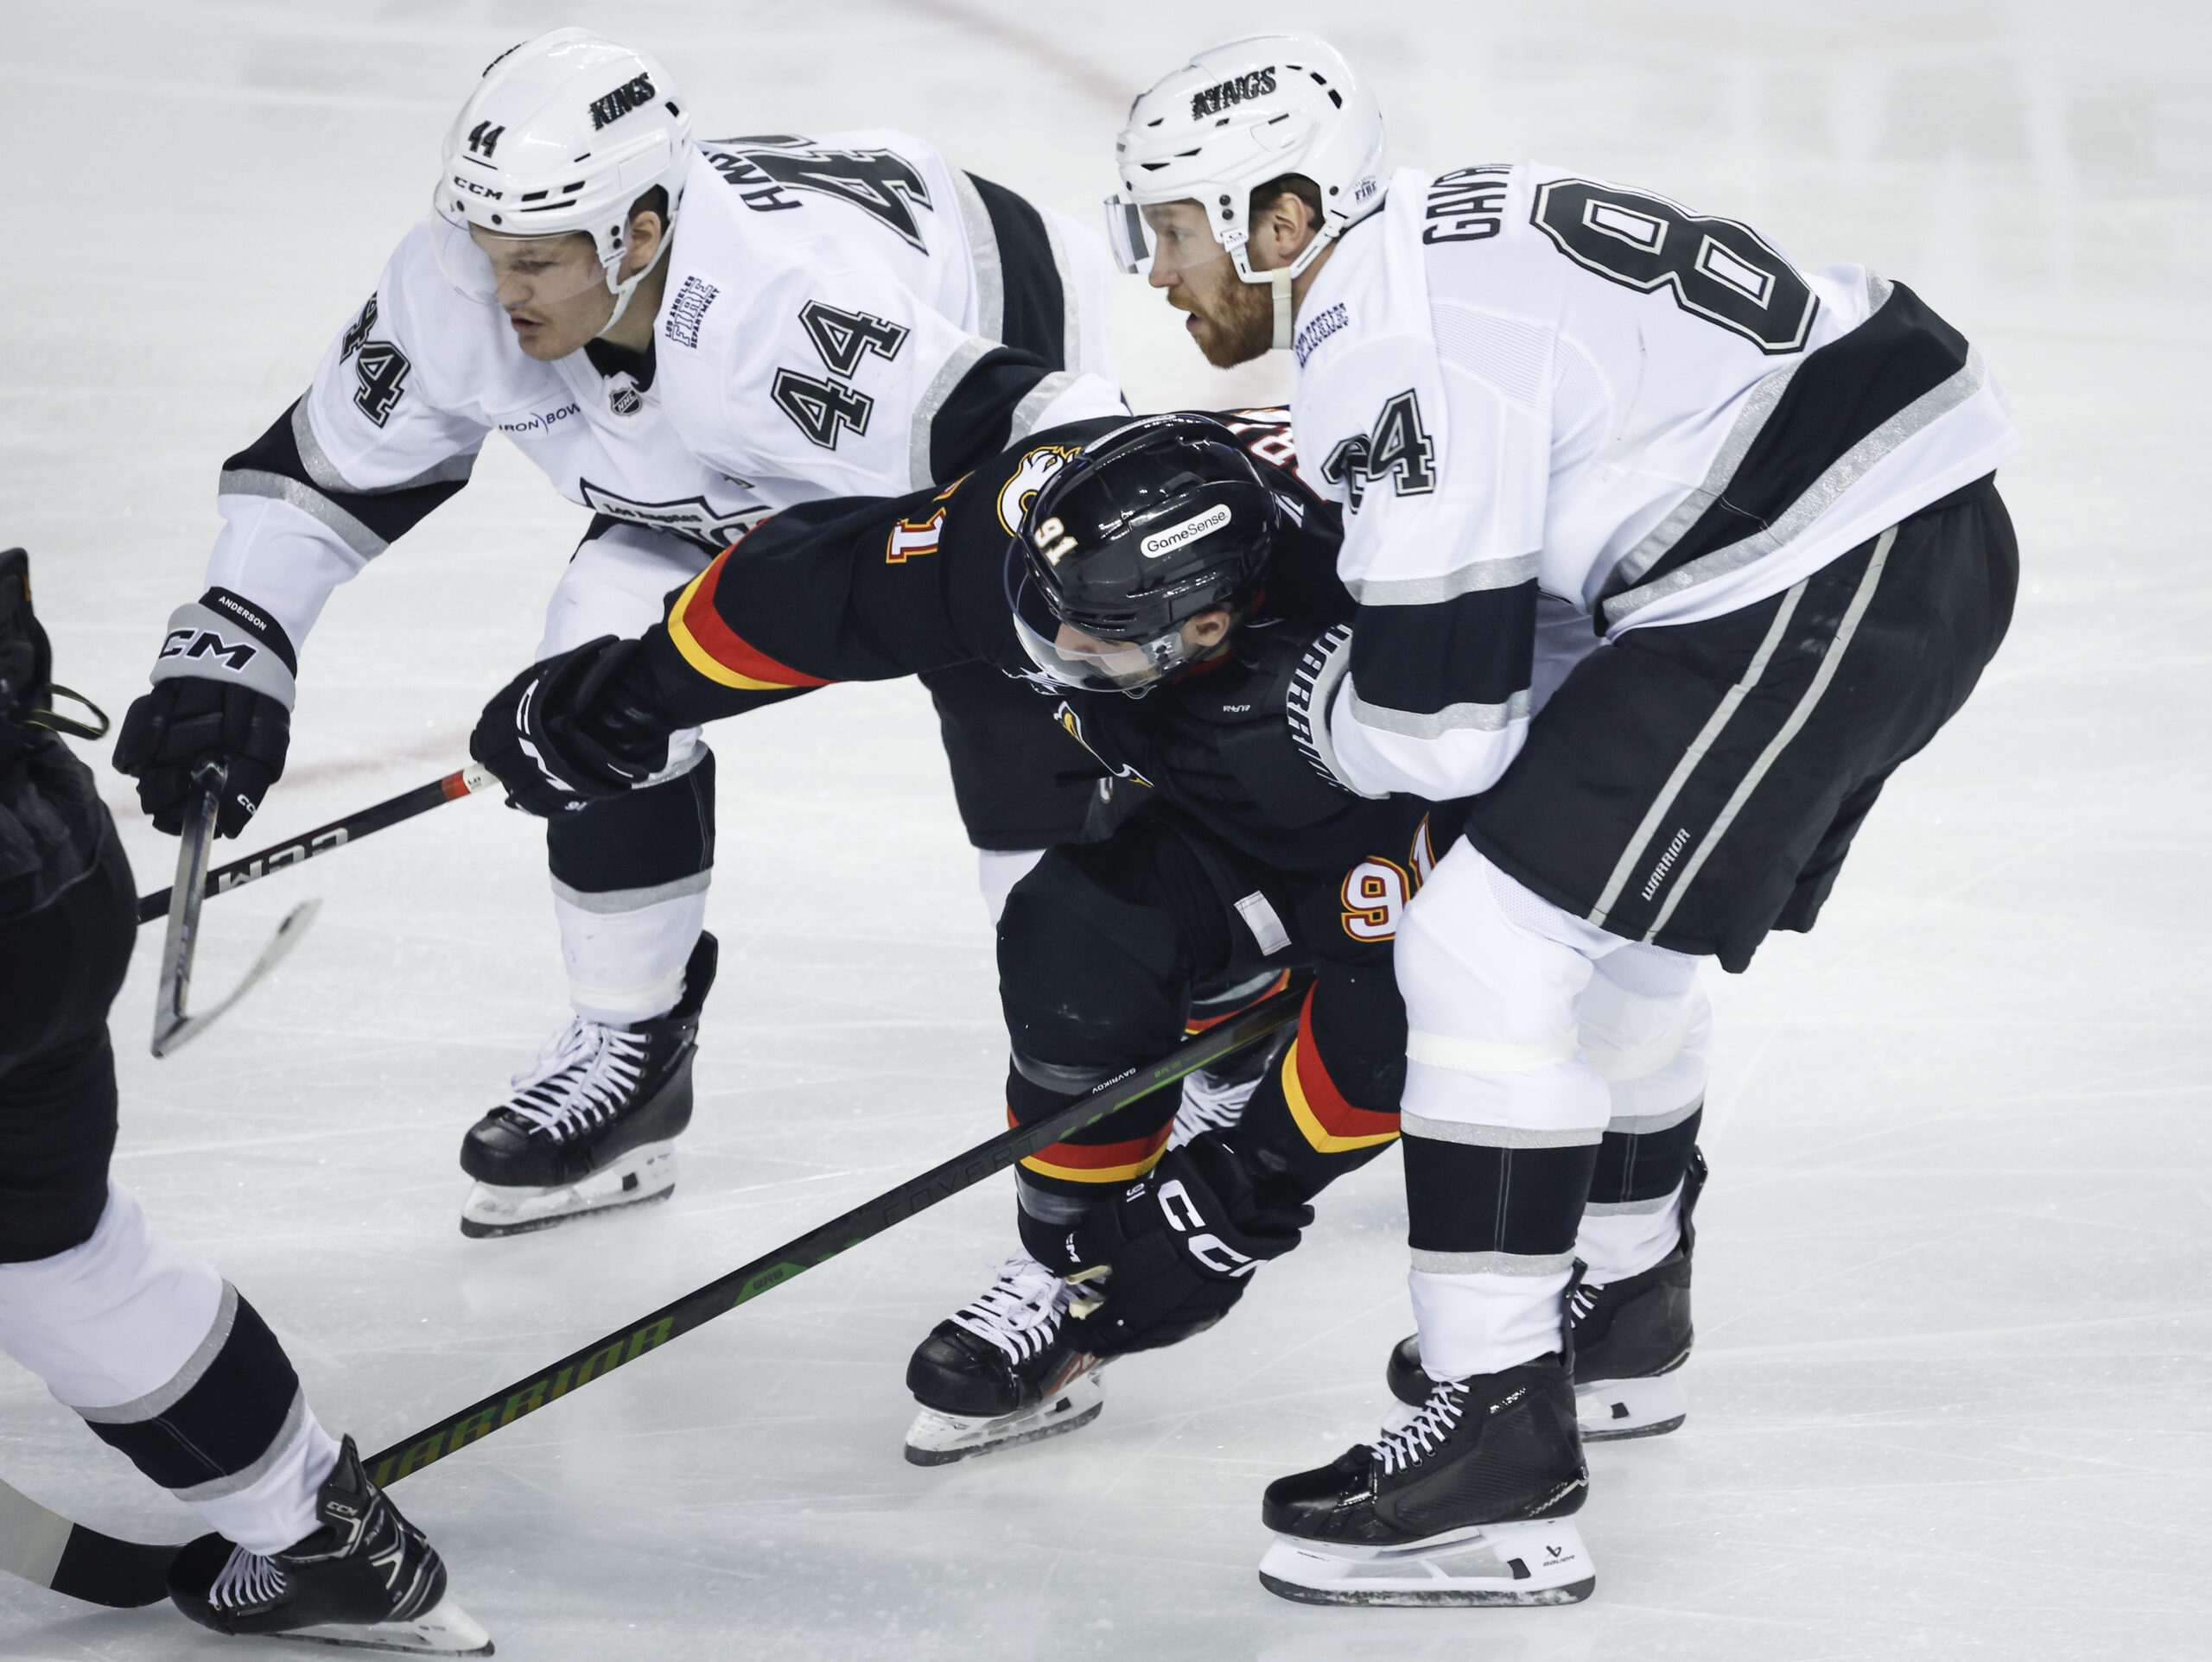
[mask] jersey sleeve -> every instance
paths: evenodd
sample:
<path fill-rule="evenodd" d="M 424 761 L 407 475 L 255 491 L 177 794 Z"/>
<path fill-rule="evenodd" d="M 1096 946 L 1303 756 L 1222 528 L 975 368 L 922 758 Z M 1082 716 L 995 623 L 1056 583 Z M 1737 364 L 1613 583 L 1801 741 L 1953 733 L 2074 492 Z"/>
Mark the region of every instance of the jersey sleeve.
<path fill-rule="evenodd" d="M 1327 730 L 1339 777 L 1366 796 L 1405 792 L 1440 802 L 1470 795 L 1494 783 L 1522 744 L 1529 719 L 1537 584 L 1548 484 L 1548 447 L 1543 417 L 1481 380 L 1441 364 L 1431 342 L 1409 334 L 1352 344 L 1301 389 L 1297 406 L 1301 472 L 1345 510 L 1338 572 L 1355 603 L 1349 668 L 1329 696 Z"/>
<path fill-rule="evenodd" d="M 900 493 L 957 478 L 1041 427 L 1125 409 L 1117 390 L 1100 375 L 1050 369 L 1036 356 L 967 333 L 887 275 L 867 271 L 811 272 L 792 267 L 745 309 L 748 317 L 778 321 L 756 333 L 730 329 L 721 349 L 713 431 L 685 434 L 694 450 L 780 505 L 832 496 Z"/>
<path fill-rule="evenodd" d="M 428 287 L 443 283 L 420 231 L 404 242 L 366 301 L 326 351 L 308 390 L 258 440 L 223 463 L 217 504 L 224 521 L 210 559 L 208 582 L 249 598 L 275 616 L 296 647 L 312 626 L 329 593 L 466 483 L 488 428 L 438 403 L 422 366 L 426 354 L 438 349 L 442 307 L 460 298 Z"/>

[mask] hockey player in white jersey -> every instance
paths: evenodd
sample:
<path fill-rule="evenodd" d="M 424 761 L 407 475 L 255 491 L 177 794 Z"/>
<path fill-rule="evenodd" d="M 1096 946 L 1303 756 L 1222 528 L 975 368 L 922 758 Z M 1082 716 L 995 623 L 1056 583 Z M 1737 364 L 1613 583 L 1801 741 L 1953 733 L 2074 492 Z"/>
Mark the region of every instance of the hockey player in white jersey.
<path fill-rule="evenodd" d="M 893 131 L 694 143 L 690 106 L 657 60 L 575 28 L 523 43 L 492 63 L 448 134 L 433 211 L 405 234 L 359 313 L 327 348 L 307 394 L 223 470 L 206 593 L 173 615 L 148 694 L 131 707 L 116 755 L 159 828 L 176 831 L 193 769 L 213 756 L 231 764 L 219 832 L 236 835 L 283 769 L 299 651 L 330 593 L 465 484 L 486 438 L 500 432 L 595 518 L 552 593 L 538 657 L 645 630 L 715 553 L 776 508 L 834 495 L 900 492 L 953 477 L 1036 428 L 1124 409 L 1113 375 L 1106 302 L 1112 274 L 1095 238 Z M 652 790 L 554 817 L 547 850 L 574 1017 L 464 1143 L 467 1234 L 504 1234 L 671 1192 L 674 1139 L 688 1122 L 696 1016 L 715 971 L 714 938 L 701 932 L 715 839 L 712 756 L 688 733 Z M 982 669 L 931 679 L 987 898 L 1001 896 L 1040 848 L 1079 833 L 1088 796 L 1021 687 Z"/>
<path fill-rule="evenodd" d="M 1351 792 L 1477 798 L 1464 832 L 1405 910 L 1394 955 L 1410 1024 L 1402 1121 L 1417 1335 L 1391 1358 L 1400 1429 L 1268 1489 L 1263 1582 L 1285 1597 L 1340 1603 L 1553 1603 L 1587 1595 L 1594 1573 L 1570 1519 L 1587 1489 L 1580 1437 L 1670 1430 L 1685 1411 L 1675 1371 L 1689 1354 L 1689 1212 L 1703 1174 L 1694 1145 L 1709 1063 L 1701 961 L 1741 972 L 1770 929 L 1809 929 L 1884 780 L 1961 706 L 2006 630 L 2018 554 L 1993 471 L 2018 447 L 2006 397 L 1974 350 L 1908 289 L 1854 265 L 1805 273 L 1758 232 L 1649 193 L 1529 163 L 1388 173 L 1376 99 L 1341 54 L 1309 35 L 1231 41 L 1173 72 L 1135 101 L 1108 223 L 1128 270 L 1142 263 L 1217 365 L 1289 348 L 1300 466 L 1347 511 L 1338 570 L 1359 606 L 1350 635 L 1290 714 L 1313 764 Z"/>

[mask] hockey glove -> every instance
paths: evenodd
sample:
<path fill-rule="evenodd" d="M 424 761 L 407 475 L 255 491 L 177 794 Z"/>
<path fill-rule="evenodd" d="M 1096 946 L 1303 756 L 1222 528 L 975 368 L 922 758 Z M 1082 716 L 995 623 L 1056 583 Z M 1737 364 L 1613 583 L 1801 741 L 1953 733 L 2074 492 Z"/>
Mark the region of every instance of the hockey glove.
<path fill-rule="evenodd" d="M 1255 1195 L 1250 1175 L 1236 1152 L 1216 1133 L 1208 1133 L 1166 1155 L 1150 1174 L 1113 1202 L 1096 1208 L 1077 1227 L 1070 1243 L 1071 1254 L 1085 1269 L 1073 1277 L 1079 1292 L 1103 1292 L 1103 1301 L 1088 1312 L 1080 1343 L 1096 1354 L 1111 1355 L 1173 1344 L 1217 1323 L 1242 1296 L 1259 1263 L 1292 1251 L 1314 1214 L 1308 1205 L 1269 1203 Z"/>
<path fill-rule="evenodd" d="M 195 770 L 204 761 L 228 762 L 227 780 L 216 821 L 219 837 L 238 836 L 283 770 L 289 743 L 289 711 L 275 699 L 247 688 L 224 685 L 195 677 L 165 680 L 133 702 L 124 717 L 113 753 L 117 770 L 137 777 L 140 803 L 161 833 L 180 834 Z"/>
<path fill-rule="evenodd" d="M 495 775 L 507 790 L 509 804 L 543 817 L 582 809 L 593 801 L 616 796 L 647 782 L 667 766 L 670 726 L 641 686 L 623 674 L 638 650 L 638 642 L 607 636 L 530 667 L 489 701 L 471 738 L 471 755 Z"/>
<path fill-rule="evenodd" d="M 252 602 L 229 590 L 215 587 L 175 612 L 151 675 L 153 688 L 132 704 L 124 719 L 112 759 L 118 771 L 137 777 L 141 805 L 162 833 L 180 834 L 194 772 L 204 762 L 228 763 L 227 781 L 215 828 L 221 838 L 239 835 L 283 771 L 288 750 L 296 663 L 294 650 L 282 625 Z"/>

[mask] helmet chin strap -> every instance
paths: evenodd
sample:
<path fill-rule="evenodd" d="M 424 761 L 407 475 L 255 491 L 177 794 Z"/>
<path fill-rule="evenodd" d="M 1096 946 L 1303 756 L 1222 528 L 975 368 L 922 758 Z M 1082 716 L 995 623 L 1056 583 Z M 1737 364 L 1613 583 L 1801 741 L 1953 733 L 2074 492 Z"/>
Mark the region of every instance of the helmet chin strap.
<path fill-rule="evenodd" d="M 614 274 L 620 270 L 620 260 L 607 271 L 608 288 L 616 298 L 613 311 L 600 332 L 601 335 L 619 323 L 639 286 L 658 265 L 666 254 L 671 239 L 664 228 L 658 250 L 646 266 L 628 280 L 618 282 Z M 1283 326 L 1278 319 L 1278 333 Z M 1278 300 L 1279 314 L 1283 301 Z"/>
<path fill-rule="evenodd" d="M 1274 318 L 1272 347 L 1277 351 L 1291 347 L 1293 336 L 1293 295 L 1294 272 L 1289 267 L 1277 267 L 1268 274 L 1272 282 Z"/>

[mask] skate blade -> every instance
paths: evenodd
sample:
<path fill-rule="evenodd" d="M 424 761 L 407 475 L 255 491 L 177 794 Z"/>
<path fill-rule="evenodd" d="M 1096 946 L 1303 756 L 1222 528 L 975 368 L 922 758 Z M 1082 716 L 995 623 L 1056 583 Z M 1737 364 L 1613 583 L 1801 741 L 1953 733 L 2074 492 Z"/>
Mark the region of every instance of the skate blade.
<path fill-rule="evenodd" d="M 505 1186 L 477 1182 L 464 1205 L 460 1228 L 465 1236 L 479 1239 L 512 1235 L 550 1227 L 578 1216 L 667 1199 L 672 1194 L 676 1180 L 675 1147 L 671 1140 L 639 1145 L 612 1164 L 570 1184 L 543 1187 Z"/>
<path fill-rule="evenodd" d="M 1585 1442 L 1633 1439 L 1666 1434 L 1682 1425 L 1687 1415 L 1687 1398 L 1677 1373 L 1652 1377 L 1599 1381 L 1576 1386 L 1577 1418 Z"/>
<path fill-rule="evenodd" d="M 908 1462 L 925 1467 L 946 1464 L 1072 1431 L 1091 1423 L 1103 1411 L 1103 1385 L 1098 1377 L 1099 1364 L 1095 1363 L 1033 1407 L 999 1418 L 957 1416 L 926 1408 L 920 1409 L 908 1432 L 904 1452 Z"/>
<path fill-rule="evenodd" d="M 1284 1599 L 1309 1603 L 1389 1606 L 1529 1606 L 1565 1604 L 1587 1599 L 1595 1587 L 1594 1570 L 1579 1532 L 1569 1519 L 1474 1526 L 1396 1547 L 1369 1547 L 1308 1541 L 1278 1534 L 1262 1558 L 1258 1573 L 1263 1587 Z"/>
<path fill-rule="evenodd" d="M 297 1642 L 408 1654 L 491 1656 L 495 1651 L 490 1633 L 448 1596 L 423 1615 L 410 1621 L 395 1621 L 368 1625 L 325 1624 L 268 1636 Z"/>

